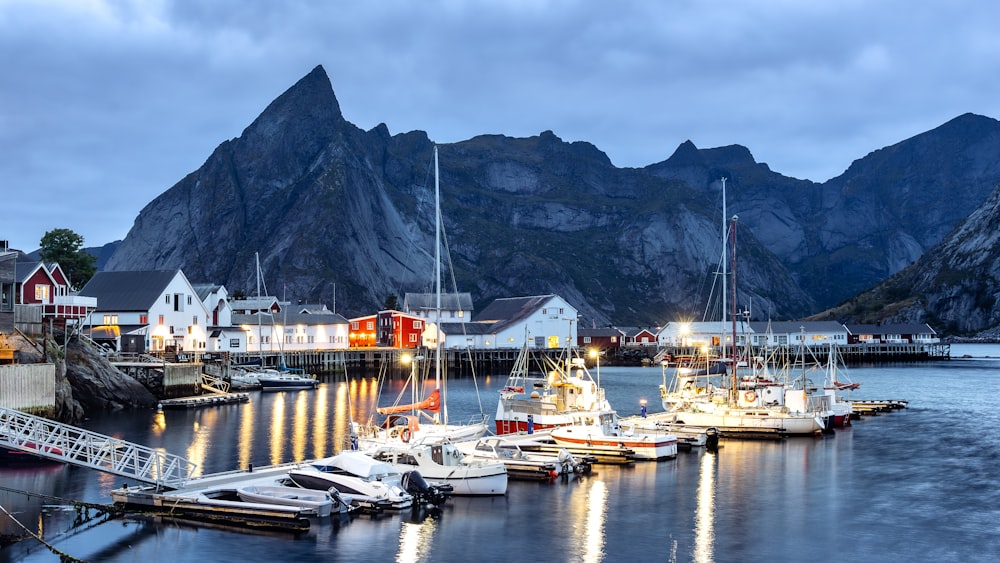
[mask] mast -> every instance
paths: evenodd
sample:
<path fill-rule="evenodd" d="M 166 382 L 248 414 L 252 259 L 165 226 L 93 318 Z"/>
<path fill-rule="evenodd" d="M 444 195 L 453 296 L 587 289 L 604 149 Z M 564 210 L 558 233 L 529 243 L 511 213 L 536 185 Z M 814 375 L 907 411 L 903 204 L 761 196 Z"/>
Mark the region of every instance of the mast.
<path fill-rule="evenodd" d="M 720 344 L 720 358 L 726 358 L 725 343 L 725 317 L 727 310 L 727 257 L 728 247 L 727 243 L 728 223 L 726 200 L 726 177 L 721 177 L 722 189 L 722 254 L 721 265 L 722 289 L 721 294 L 722 298 L 721 307 L 722 325 L 720 328 L 721 337 Z M 735 348 L 735 341 L 733 344 Z"/>
<path fill-rule="evenodd" d="M 737 393 L 737 371 L 738 355 L 736 343 L 737 339 L 736 273 L 736 227 L 738 216 L 734 215 L 730 222 L 730 229 L 729 233 L 731 254 L 730 259 L 730 270 L 732 278 L 731 290 L 732 292 L 731 307 L 732 337 L 732 378 L 731 387 L 733 393 Z"/>
<path fill-rule="evenodd" d="M 435 312 L 435 388 L 440 390 L 442 375 L 440 340 L 441 340 L 441 332 L 440 328 L 441 318 L 441 265 L 440 260 L 441 232 L 440 191 L 438 154 L 438 148 L 435 143 L 434 148 L 435 194 L 435 291 L 436 295 Z M 446 395 L 442 400 L 443 420 L 447 423 Z M 434 413 L 435 422 L 439 422 L 440 413 Z"/>

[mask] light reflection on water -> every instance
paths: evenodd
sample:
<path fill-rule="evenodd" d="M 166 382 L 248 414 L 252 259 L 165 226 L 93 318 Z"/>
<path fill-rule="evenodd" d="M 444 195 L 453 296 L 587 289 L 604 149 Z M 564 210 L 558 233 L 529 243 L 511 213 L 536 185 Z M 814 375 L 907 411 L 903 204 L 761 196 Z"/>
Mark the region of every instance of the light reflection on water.
<path fill-rule="evenodd" d="M 504 498 L 452 498 L 438 519 L 395 515 L 320 523 L 299 539 L 125 520 L 100 526 L 57 544 L 76 557 L 111 561 L 224 559 L 236 552 L 248 559 L 469 561 L 504 561 L 525 557 L 547 561 L 667 560 L 672 561 L 923 560 L 988 561 L 1000 552 L 1000 487 L 1000 437 L 996 432 L 1000 418 L 993 399 L 1000 391 L 1000 350 L 993 356 L 924 364 L 851 369 L 851 378 L 862 383 L 854 398 L 908 399 L 909 409 L 865 419 L 832 436 L 771 442 L 724 441 L 719 453 L 681 452 L 676 460 L 630 467 L 599 466 L 593 476 L 548 484 L 513 482 Z M 377 380 L 325 381 L 317 391 L 253 394 L 250 404 L 150 413 L 113 413 L 87 422 L 87 428 L 202 460 L 198 467 L 206 473 L 330 455 L 344 447 L 349 412 L 363 420 L 376 405 Z M 93 502 L 108 502 L 108 493 L 124 479 L 82 469 L 59 467 L 29 472 L 0 468 L 2 486 Z M 660 369 L 601 367 L 610 402 L 626 415 L 638 411 L 639 398 L 655 396 Z M 50 502 L 0 491 L 0 502 L 52 537 L 71 525 L 73 514 L 42 507 Z M 480 410 L 471 380 L 452 381 L 448 403 L 454 420 L 463 420 Z M 21 547 L 0 550 L 0 561 L 51 560 L 51 554 Z M 484 407 L 492 413 L 502 376 L 479 386 Z M 392 382 L 382 392 L 389 398 L 399 393 L 400 382 Z M 0 532 L 9 533 L 9 522 L 0 521 Z"/>

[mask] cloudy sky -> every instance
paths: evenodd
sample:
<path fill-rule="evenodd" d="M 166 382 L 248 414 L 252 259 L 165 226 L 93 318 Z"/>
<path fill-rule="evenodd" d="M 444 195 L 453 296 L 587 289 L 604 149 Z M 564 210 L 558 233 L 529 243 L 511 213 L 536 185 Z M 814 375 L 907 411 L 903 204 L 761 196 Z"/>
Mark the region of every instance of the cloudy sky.
<path fill-rule="evenodd" d="M 0 238 L 25 251 L 35 250 L 44 231 L 67 227 L 82 235 L 88 247 L 123 238 L 144 205 L 201 165 L 219 143 L 237 136 L 275 98 L 318 64 L 326 68 L 346 119 L 366 130 L 384 122 L 393 134 L 419 129 L 441 144 L 488 133 L 524 137 L 550 129 L 565 141 L 591 141 L 619 167 L 639 167 L 663 160 L 687 139 L 702 149 L 740 143 L 779 174 L 822 182 L 841 173 L 857 158 L 930 129 L 966 112 L 1000 118 L 1000 3 L 962 0 L 664 0 L 603 2 L 587 0 L 395 0 L 363 1 L 307 0 L 0 0 Z"/>

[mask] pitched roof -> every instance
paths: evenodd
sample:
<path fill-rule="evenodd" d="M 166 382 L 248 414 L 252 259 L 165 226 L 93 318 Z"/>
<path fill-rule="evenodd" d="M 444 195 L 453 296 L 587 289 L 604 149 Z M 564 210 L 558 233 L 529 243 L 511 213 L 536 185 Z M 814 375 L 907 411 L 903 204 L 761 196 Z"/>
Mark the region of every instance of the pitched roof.
<path fill-rule="evenodd" d="M 195 291 L 198 296 L 199 300 L 204 302 L 207 297 L 211 294 L 220 290 L 222 286 L 218 284 L 192 284 L 192 287 Z"/>
<path fill-rule="evenodd" d="M 264 313 L 260 314 L 232 314 L 232 325 L 258 325 L 258 318 L 261 325 L 282 325 L 286 326 L 295 325 L 316 325 L 349 324 L 349 321 L 342 316 L 334 313 L 326 314 L 292 313 L 273 314 Z"/>
<path fill-rule="evenodd" d="M 578 336 L 584 337 L 588 336 L 593 337 L 617 337 L 624 336 L 624 332 L 614 327 L 592 328 L 579 327 L 578 330 Z"/>
<path fill-rule="evenodd" d="M 181 270 L 169 270 L 139 271 L 98 271 L 80 291 L 78 295 L 97 298 L 97 311 L 148 311 L 161 297 L 165 289 Z"/>
<path fill-rule="evenodd" d="M 749 323 L 753 332 L 758 333 L 767 333 L 770 327 L 770 332 L 774 334 L 796 334 L 803 330 L 810 333 L 823 332 L 846 332 L 844 325 L 835 321 L 752 321 Z"/>
<path fill-rule="evenodd" d="M 435 310 L 437 307 L 437 293 L 406 293 L 404 297 L 404 308 L 410 311 L 427 310 Z M 450 311 L 467 310 L 471 311 L 473 308 L 471 294 L 467 292 L 441 294 L 441 309 Z"/>
<path fill-rule="evenodd" d="M 859 324 L 847 324 L 846 327 L 851 334 L 914 334 L 937 334 L 928 324 L 885 324 L 881 325 Z"/>
<path fill-rule="evenodd" d="M 508 322 L 526 318 L 539 309 L 547 302 L 556 296 L 552 294 L 536 296 L 507 298 L 500 298 L 495 300 L 474 317 L 473 322 L 503 321 Z"/>
<path fill-rule="evenodd" d="M 440 323 L 441 331 L 446 335 L 488 335 L 494 333 L 494 328 L 498 323 L 488 323 L 470 322 L 466 323 L 458 322 Z"/>

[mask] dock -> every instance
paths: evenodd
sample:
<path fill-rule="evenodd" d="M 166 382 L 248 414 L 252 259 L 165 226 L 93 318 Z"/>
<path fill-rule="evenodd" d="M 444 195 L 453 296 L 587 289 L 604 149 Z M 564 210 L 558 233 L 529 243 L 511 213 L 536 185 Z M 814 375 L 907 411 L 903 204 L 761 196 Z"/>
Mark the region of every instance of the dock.
<path fill-rule="evenodd" d="M 851 400 L 852 409 L 854 418 L 859 418 L 862 416 L 873 416 L 878 414 L 907 408 L 909 401 L 901 400 Z"/>
<path fill-rule="evenodd" d="M 170 408 L 175 409 L 190 408 L 249 402 L 250 398 L 249 393 L 243 392 L 232 392 L 228 393 L 213 393 L 170 399 L 166 399 L 159 401 L 157 406 L 158 410 Z"/>

